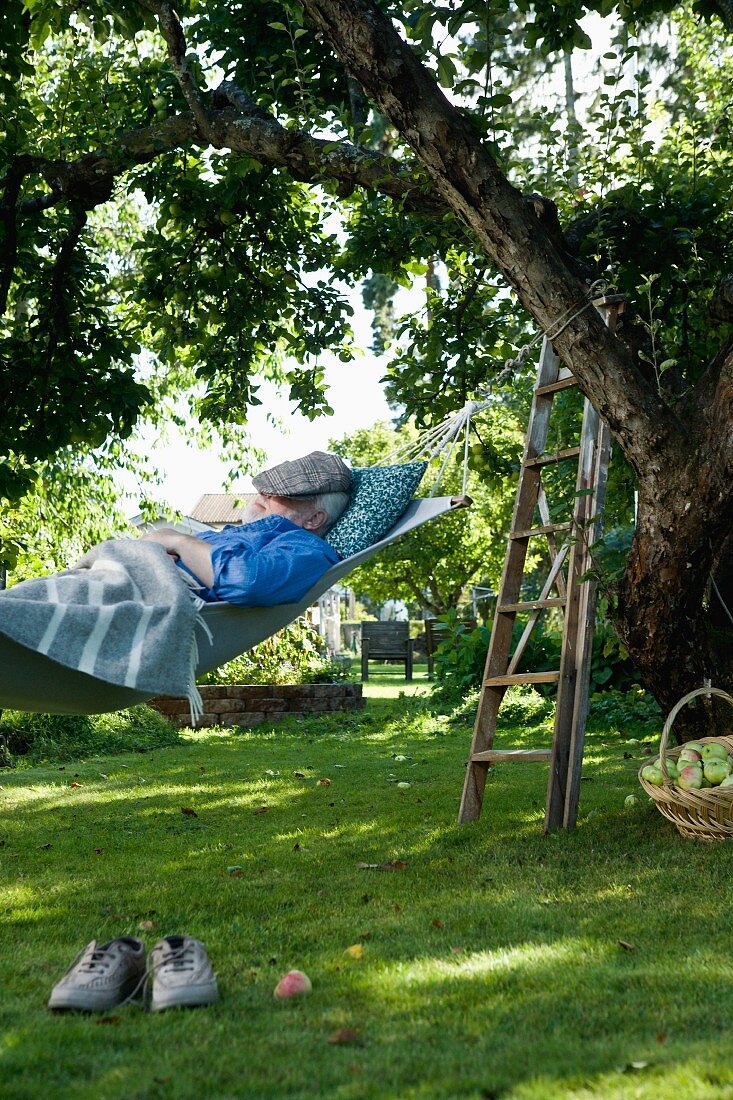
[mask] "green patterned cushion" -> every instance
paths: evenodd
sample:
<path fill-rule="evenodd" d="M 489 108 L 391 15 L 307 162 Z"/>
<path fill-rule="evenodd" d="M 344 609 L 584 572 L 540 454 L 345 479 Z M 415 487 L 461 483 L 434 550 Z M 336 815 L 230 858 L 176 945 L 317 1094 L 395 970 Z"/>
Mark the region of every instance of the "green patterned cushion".
<path fill-rule="evenodd" d="M 385 536 L 405 511 L 427 467 L 427 462 L 414 462 L 400 465 L 353 469 L 352 499 L 344 513 L 326 536 L 326 540 L 342 558 L 349 557 L 370 546 Z"/>

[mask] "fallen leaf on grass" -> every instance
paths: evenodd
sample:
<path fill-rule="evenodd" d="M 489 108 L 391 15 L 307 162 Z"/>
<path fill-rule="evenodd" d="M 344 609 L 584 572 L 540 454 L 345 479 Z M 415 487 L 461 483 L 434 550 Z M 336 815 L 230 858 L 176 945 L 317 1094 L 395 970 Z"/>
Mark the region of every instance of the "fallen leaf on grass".
<path fill-rule="evenodd" d="M 294 771 L 293 775 L 296 778 L 302 779 L 306 777 L 305 773 L 301 771 Z"/>
<path fill-rule="evenodd" d="M 408 865 L 407 862 L 399 860 L 393 860 L 388 862 L 376 863 L 358 862 L 356 865 L 358 869 L 373 869 L 381 871 L 401 871 Z"/>
<path fill-rule="evenodd" d="M 48 842 L 38 845 L 38 848 L 42 850 L 46 850 L 51 848 L 52 846 L 51 842 Z"/>
<path fill-rule="evenodd" d="M 269 809 L 269 805 L 264 804 L 259 807 L 253 810 L 253 814 L 261 814 L 267 812 Z"/>
<path fill-rule="evenodd" d="M 154 929 L 155 925 L 154 921 L 150 920 L 140 920 L 137 927 L 141 930 L 149 930 Z"/>
<path fill-rule="evenodd" d="M 650 1063 L 646 1061 L 632 1061 L 620 1068 L 620 1072 L 625 1073 L 634 1072 L 638 1072 L 648 1067 Z"/>
<path fill-rule="evenodd" d="M 657 1034 L 656 1039 L 657 1043 L 661 1044 L 665 1042 L 667 1037 L 667 1033 L 663 1031 Z"/>
<path fill-rule="evenodd" d="M 638 949 L 636 946 L 623 940 L 618 940 L 618 946 L 624 950 L 628 952 L 634 952 Z"/>
<path fill-rule="evenodd" d="M 181 813 L 188 817 L 198 817 L 197 812 L 193 808 L 189 807 L 181 807 Z"/>
<path fill-rule="evenodd" d="M 120 1016 L 102 1016 L 104 1017 L 97 1018 L 94 1022 L 97 1024 L 117 1025 L 120 1022 L 121 1018 Z"/>
<path fill-rule="evenodd" d="M 357 943 L 346 948 L 344 953 L 355 959 L 361 959 L 364 954 L 364 948 L 361 943 Z"/>
<path fill-rule="evenodd" d="M 81 784 L 75 780 L 68 785 L 72 788 L 77 788 L 81 787 L 82 784 Z"/>
<path fill-rule="evenodd" d="M 329 1044 L 340 1045 L 352 1045 L 363 1046 L 364 1044 L 360 1037 L 356 1029 L 350 1028 L 343 1028 L 331 1035 L 328 1040 Z"/>
<path fill-rule="evenodd" d="M 316 785 L 326 786 L 330 786 L 332 782 L 329 778 L 322 778 L 318 780 L 318 784 Z"/>
<path fill-rule="evenodd" d="M 100 778 L 104 780 L 108 780 L 109 778 L 108 774 L 103 773 L 99 772 L 101 773 L 98 773 Z"/>
<path fill-rule="evenodd" d="M 435 918 L 437 919 L 433 919 L 432 924 L 434 927 L 439 928 L 443 927 L 443 921 L 439 919 Z"/>
<path fill-rule="evenodd" d="M 231 865 L 226 867 L 227 874 L 233 877 L 243 877 L 243 870 L 242 866 L 238 865 Z"/>
<path fill-rule="evenodd" d="M 454 946 L 450 948 L 451 952 L 457 954 L 462 952 L 466 949 L 465 948 L 464 946 Z"/>

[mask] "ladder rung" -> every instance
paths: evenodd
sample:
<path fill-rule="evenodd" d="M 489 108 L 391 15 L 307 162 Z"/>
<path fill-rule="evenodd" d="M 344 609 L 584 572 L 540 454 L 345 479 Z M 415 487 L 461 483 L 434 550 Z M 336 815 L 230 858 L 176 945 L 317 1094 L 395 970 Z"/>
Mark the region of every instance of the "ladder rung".
<path fill-rule="evenodd" d="M 476 763 L 485 762 L 489 763 L 505 761 L 510 762 L 514 761 L 519 762 L 547 761 L 551 760 L 551 749 L 516 749 L 512 750 L 490 749 L 471 755 L 471 761 Z"/>
<path fill-rule="evenodd" d="M 564 522 L 560 523 L 550 524 L 529 529 L 510 532 L 509 539 L 517 539 L 528 538 L 533 536 L 544 535 L 569 530 L 573 527 L 571 522 Z"/>
<path fill-rule="evenodd" d="M 540 396 L 547 394 L 556 392 L 569 387 L 577 385 L 577 380 L 573 375 L 539 387 L 535 390 L 535 395 Z"/>
<path fill-rule="evenodd" d="M 559 671 L 551 671 L 532 673 L 523 673 L 492 677 L 483 681 L 485 687 L 509 686 L 519 684 L 551 683 L 560 681 L 560 672 Z"/>
<path fill-rule="evenodd" d="M 566 605 L 566 597 L 549 598 L 533 600 L 500 605 L 496 608 L 496 612 L 500 614 L 505 613 L 514 613 L 520 611 L 533 610 L 537 610 L 550 607 L 561 607 Z"/>
<path fill-rule="evenodd" d="M 523 460 L 524 467 L 535 467 L 558 463 L 565 460 L 579 456 L 581 452 L 580 446 L 576 446 L 568 449 Z"/>

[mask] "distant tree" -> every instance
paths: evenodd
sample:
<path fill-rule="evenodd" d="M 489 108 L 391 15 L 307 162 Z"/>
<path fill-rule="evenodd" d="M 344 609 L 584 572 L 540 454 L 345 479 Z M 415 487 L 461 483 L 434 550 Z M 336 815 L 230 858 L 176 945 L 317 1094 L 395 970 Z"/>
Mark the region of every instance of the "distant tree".
<path fill-rule="evenodd" d="M 349 578 L 350 586 L 379 604 L 391 599 L 404 600 L 435 616 L 454 608 L 467 599 L 469 585 L 477 580 L 496 586 L 501 572 L 516 480 L 511 474 L 524 439 L 521 427 L 499 406 L 491 420 L 480 417 L 481 428 L 496 463 L 502 462 L 502 471 L 496 475 L 492 488 L 475 469 L 479 466 L 486 472 L 485 447 L 479 443 L 480 454 L 473 452 L 467 490 L 474 503 L 470 509 L 458 511 L 436 523 L 426 525 L 393 543 L 369 563 L 354 571 Z M 382 421 L 370 428 L 359 430 L 344 438 L 330 441 L 330 448 L 356 466 L 370 466 L 415 439 L 417 432 L 412 424 L 395 431 Z M 460 444 L 440 483 L 439 496 L 461 495 L 463 448 Z M 418 490 L 418 495 L 429 495 L 440 468 L 440 462 L 432 462 Z"/>

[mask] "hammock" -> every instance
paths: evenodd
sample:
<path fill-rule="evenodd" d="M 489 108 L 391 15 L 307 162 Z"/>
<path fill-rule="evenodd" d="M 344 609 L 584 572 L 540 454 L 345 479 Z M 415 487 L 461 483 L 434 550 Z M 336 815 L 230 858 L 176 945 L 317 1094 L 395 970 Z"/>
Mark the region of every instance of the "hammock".
<path fill-rule="evenodd" d="M 227 662 L 265 639 L 300 615 L 329 588 L 356 567 L 364 563 L 402 535 L 450 511 L 470 504 L 470 499 L 465 497 L 434 497 L 413 500 L 399 520 L 384 538 L 366 549 L 341 561 L 328 570 L 300 601 L 267 608 L 245 608 L 223 603 L 206 603 L 201 610 L 201 618 L 212 639 L 198 637 L 199 659 L 196 672 L 198 677 Z M 146 701 L 150 695 L 132 689 L 118 686 L 62 665 L 0 634 L 0 708 L 56 714 L 93 714 L 122 709 Z"/>

